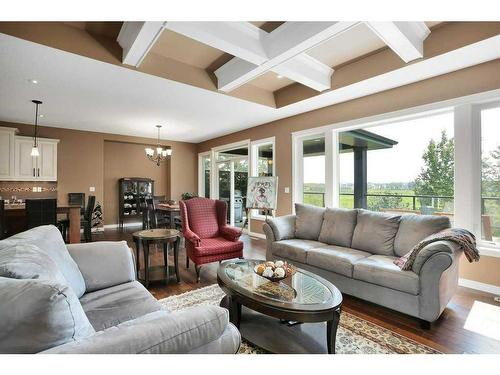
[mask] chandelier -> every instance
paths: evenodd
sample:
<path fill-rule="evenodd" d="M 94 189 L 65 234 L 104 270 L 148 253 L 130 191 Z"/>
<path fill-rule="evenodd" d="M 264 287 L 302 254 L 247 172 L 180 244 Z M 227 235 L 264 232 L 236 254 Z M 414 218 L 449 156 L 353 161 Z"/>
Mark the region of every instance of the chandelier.
<path fill-rule="evenodd" d="M 158 166 L 160 166 L 161 162 L 165 161 L 166 160 L 170 157 L 172 153 L 172 149 L 170 148 L 164 148 L 160 146 L 160 130 L 162 126 L 160 125 L 156 125 L 156 126 L 158 130 L 158 136 L 157 145 L 156 149 L 155 149 L 151 147 L 147 147 L 146 146 L 145 151 L 147 158 L 153 162 Z"/>

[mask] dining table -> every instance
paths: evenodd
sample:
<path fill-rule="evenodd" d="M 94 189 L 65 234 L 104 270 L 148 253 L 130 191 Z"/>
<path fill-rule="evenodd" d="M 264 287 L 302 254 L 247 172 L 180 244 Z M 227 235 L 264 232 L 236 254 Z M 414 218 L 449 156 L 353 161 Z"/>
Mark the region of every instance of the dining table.
<path fill-rule="evenodd" d="M 180 208 L 178 204 L 159 203 L 156 205 L 156 209 L 164 214 L 169 217 L 170 227 L 171 229 L 175 229 L 175 220 L 174 222 L 175 217 L 181 216 L 180 215 Z"/>
<path fill-rule="evenodd" d="M 22 231 L 26 230 L 26 216 L 25 203 L 9 203 L 4 206 L 6 221 L 7 235 L 12 235 Z M 57 204 L 56 212 L 59 214 L 66 214 L 69 220 L 69 230 L 68 237 L 69 243 L 80 243 L 81 233 L 80 235 L 81 223 L 81 205 Z"/>

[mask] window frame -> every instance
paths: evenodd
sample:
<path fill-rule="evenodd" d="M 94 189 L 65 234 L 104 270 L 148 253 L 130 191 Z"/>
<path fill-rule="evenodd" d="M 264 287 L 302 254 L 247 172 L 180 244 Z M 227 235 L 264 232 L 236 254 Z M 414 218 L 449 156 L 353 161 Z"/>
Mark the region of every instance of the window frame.
<path fill-rule="evenodd" d="M 475 151 L 472 157 L 474 164 L 478 171 L 476 175 L 477 183 L 476 189 L 472 193 L 475 198 L 472 200 L 474 204 L 473 219 L 474 225 L 474 233 L 476 236 L 478 247 L 482 255 L 493 256 L 500 257 L 500 242 L 487 241 L 482 239 L 482 212 L 481 208 L 482 192 L 482 123 L 481 112 L 484 110 L 496 108 L 500 108 L 500 100 L 489 101 L 485 103 L 477 104 L 472 106 L 473 115 L 472 120 L 472 141 L 475 142 Z"/>
<path fill-rule="evenodd" d="M 273 149 L 272 160 L 273 165 L 272 168 L 272 177 L 276 176 L 276 147 L 275 136 L 257 140 L 255 140 L 250 142 L 250 160 L 249 177 L 258 177 L 258 150 L 259 146 L 272 145 L 272 151 Z M 250 220 L 257 220 L 264 221 L 265 219 L 265 215 L 258 214 L 258 210 L 250 210 Z"/>
<path fill-rule="evenodd" d="M 211 184 L 212 176 L 212 155 L 211 151 L 202 152 L 198 153 L 198 196 L 205 197 L 205 189 L 204 166 L 203 159 L 207 157 L 210 158 L 210 171 L 209 186 L 210 184 L 209 191 L 210 193 L 208 198 L 212 198 L 212 188 Z"/>
<path fill-rule="evenodd" d="M 325 136 L 325 206 L 330 207 L 338 207 L 339 201 L 339 167 L 338 134 L 343 131 L 387 124 L 454 111 L 455 167 L 455 181 L 454 204 L 455 225 L 469 230 L 479 238 L 478 247 L 482 255 L 500 257 L 500 244 L 485 241 L 481 240 L 481 185 L 482 181 L 481 158 L 481 123 L 480 110 L 500 106 L 500 89 L 480 93 L 391 112 L 299 131 L 292 133 L 292 182 L 293 190 L 291 211 L 295 212 L 294 203 L 301 203 L 303 199 L 303 166 L 302 141 L 320 136 Z M 332 161 L 329 166 L 328 160 Z"/>

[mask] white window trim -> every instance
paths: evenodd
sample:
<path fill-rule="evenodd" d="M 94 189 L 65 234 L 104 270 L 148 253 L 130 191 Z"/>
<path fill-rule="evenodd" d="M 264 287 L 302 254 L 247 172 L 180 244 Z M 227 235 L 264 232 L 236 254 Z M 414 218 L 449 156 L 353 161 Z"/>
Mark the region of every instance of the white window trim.
<path fill-rule="evenodd" d="M 327 177 L 327 164 L 326 160 L 327 154 L 326 150 L 327 148 L 327 141 L 328 133 L 332 131 L 332 129 L 326 129 L 323 131 L 319 131 L 316 129 L 309 129 L 317 131 L 308 131 L 304 134 L 298 133 L 292 133 L 292 181 L 293 187 L 292 212 L 295 213 L 295 207 L 294 203 L 303 203 L 303 181 L 304 177 L 303 164 L 303 142 L 307 140 L 314 139 L 320 137 L 325 137 L 325 188 L 326 190 L 327 182 L 333 179 Z M 325 196 L 325 205 L 328 205 L 326 201 L 326 193 Z"/>
<path fill-rule="evenodd" d="M 474 216 L 477 216 L 476 222 L 479 227 L 474 229 L 478 240 L 478 247 L 481 254 L 487 256 L 500 257 L 500 243 L 491 242 L 491 241 L 482 240 L 482 215 L 481 211 L 482 181 L 482 152 L 481 133 L 482 129 L 481 116 L 481 111 L 493 108 L 500 108 L 500 100 L 490 101 L 479 104 L 473 106 L 474 119 L 473 134 L 474 139 L 477 149 L 473 155 L 475 162 L 475 164 L 478 170 L 475 177 L 479 180 L 476 195 L 480 198 L 473 201 L 477 204 L 474 211 Z"/>
<path fill-rule="evenodd" d="M 205 189 L 204 184 L 204 173 L 203 158 L 207 157 L 211 157 L 211 151 L 208 151 L 204 152 L 198 153 L 198 196 L 202 197 L 203 196 L 204 196 Z M 210 175 L 209 184 L 212 177 L 212 169 L 210 169 Z M 210 168 L 212 168 L 212 163 L 210 163 Z"/>
<path fill-rule="evenodd" d="M 272 158 L 273 166 L 272 175 L 276 177 L 276 147 L 275 136 L 263 139 L 261 139 L 250 142 L 250 153 L 249 178 L 250 176 L 254 177 L 258 175 L 257 166 L 258 151 L 258 147 L 271 144 L 272 146 L 273 154 Z M 258 210 L 250 210 L 250 220 L 257 220 L 264 221 L 265 219 L 265 215 L 258 214 Z"/>
<path fill-rule="evenodd" d="M 500 89 L 485 92 L 377 115 L 303 130 L 292 133 L 292 184 L 293 188 L 292 203 L 292 212 L 294 212 L 294 202 L 303 202 L 303 179 L 302 144 L 304 140 L 321 136 L 325 136 L 325 154 L 335 161 L 331 167 L 325 163 L 325 202 L 326 206 L 338 205 L 339 170 L 334 166 L 338 164 L 338 147 L 327 146 L 328 141 L 334 142 L 333 133 L 337 138 L 339 132 L 353 129 L 364 128 L 435 115 L 451 111 L 455 112 L 455 166 L 459 181 L 455 178 L 455 223 L 471 231 L 480 238 L 481 232 L 480 196 L 481 174 L 481 147 L 479 110 L 491 106 L 495 106 L 500 97 Z M 484 241 L 478 241 L 478 247 L 482 255 L 500 257 L 500 246 Z M 329 205 L 327 201 L 327 195 L 332 200 Z M 470 199 L 471 195 L 476 199 Z"/>

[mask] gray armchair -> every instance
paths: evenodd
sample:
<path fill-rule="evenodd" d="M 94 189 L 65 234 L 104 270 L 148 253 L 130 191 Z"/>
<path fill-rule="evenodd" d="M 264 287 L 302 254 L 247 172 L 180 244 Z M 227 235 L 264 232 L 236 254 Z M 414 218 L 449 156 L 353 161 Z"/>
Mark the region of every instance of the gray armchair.
<path fill-rule="evenodd" d="M 177 312 L 168 312 L 135 278 L 135 269 L 132 254 L 125 241 L 119 242 L 97 242 L 65 246 L 58 230 L 52 226 L 41 226 L 0 242 L 0 344 L 0 353 L 176 353 L 237 353 L 240 343 L 240 333 L 230 322 L 227 310 L 216 306 L 200 306 Z"/>

